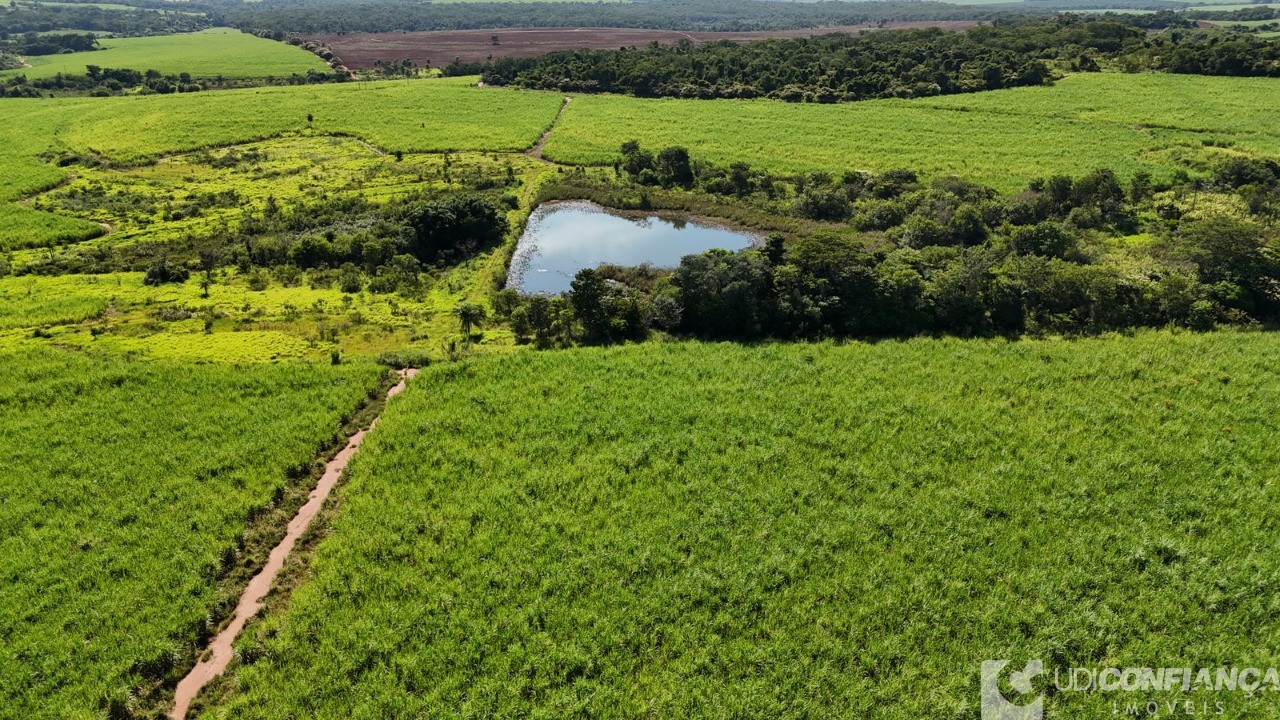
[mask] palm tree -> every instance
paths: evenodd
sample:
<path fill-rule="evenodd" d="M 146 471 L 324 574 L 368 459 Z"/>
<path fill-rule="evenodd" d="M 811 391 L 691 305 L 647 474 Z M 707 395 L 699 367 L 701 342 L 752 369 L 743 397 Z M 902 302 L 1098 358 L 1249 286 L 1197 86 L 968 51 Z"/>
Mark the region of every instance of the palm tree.
<path fill-rule="evenodd" d="M 464 337 L 469 338 L 473 327 L 482 323 L 486 317 L 486 312 L 483 306 L 472 303 L 464 303 L 454 309 L 453 313 L 458 320 L 460 325 L 460 330 Z"/>

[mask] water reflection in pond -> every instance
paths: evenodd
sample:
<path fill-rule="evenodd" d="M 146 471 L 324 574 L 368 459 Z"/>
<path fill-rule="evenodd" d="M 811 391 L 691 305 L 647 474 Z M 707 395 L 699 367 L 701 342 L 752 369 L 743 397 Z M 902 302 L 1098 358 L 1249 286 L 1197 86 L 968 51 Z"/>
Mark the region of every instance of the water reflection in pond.
<path fill-rule="evenodd" d="M 568 291 L 577 271 L 607 263 L 625 266 L 649 265 L 661 268 L 676 267 L 684 256 L 716 249 L 738 250 L 750 246 L 754 240 L 751 235 L 683 220 L 650 216 L 633 218 L 614 214 L 593 202 L 577 201 L 543 205 L 534 212 L 516 250 L 507 286 L 525 293 L 559 293 Z"/>

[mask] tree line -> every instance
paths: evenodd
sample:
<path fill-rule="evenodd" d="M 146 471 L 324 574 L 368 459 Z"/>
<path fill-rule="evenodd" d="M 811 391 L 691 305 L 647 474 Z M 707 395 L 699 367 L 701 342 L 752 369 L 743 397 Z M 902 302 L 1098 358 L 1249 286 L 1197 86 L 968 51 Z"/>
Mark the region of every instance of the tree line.
<path fill-rule="evenodd" d="M 1053 77 L 1046 60 L 1057 59 L 1064 47 L 1074 56 L 1086 51 L 1111 53 L 1142 44 L 1142 30 L 1119 23 L 1066 18 L 1049 22 L 1023 22 L 977 28 L 960 34 L 939 29 L 886 31 L 857 36 L 838 34 L 809 38 L 772 39 L 748 43 L 718 42 L 697 47 L 688 42 L 672 47 L 653 46 L 640 50 L 558 52 L 535 58 L 500 58 L 483 73 L 486 84 L 569 91 L 626 93 L 644 97 L 752 97 L 829 102 L 875 98 L 927 96 L 1043 84 Z"/>
<path fill-rule="evenodd" d="M 1063 16 L 1049 20 L 1026 20 L 976 28 L 960 34 L 937 29 L 885 31 L 856 36 L 839 34 L 818 37 L 762 40 L 749 43 L 718 42 L 697 46 L 687 41 L 670 48 L 655 45 L 642 49 L 564 51 L 533 58 L 503 58 L 492 61 L 482 74 L 487 84 L 562 91 L 626 93 L 640 97 L 737 98 L 765 97 L 789 101 L 834 102 L 890 97 L 921 97 L 1046 84 L 1055 77 L 1051 67 L 1066 63 L 1079 70 L 1098 70 L 1101 59 L 1122 60 L 1128 70 L 1148 69 L 1216 75 L 1280 75 L 1280 46 L 1254 38 L 1181 30 L 1150 37 L 1144 29 L 1117 19 L 1093 19 L 1080 16 Z"/>
<path fill-rule="evenodd" d="M 261 30 L 308 34 L 331 34 L 357 32 L 427 31 L 525 27 L 610 27 L 696 31 L 779 30 L 899 21 L 938 21 L 987 19 L 1019 13 L 987 7 L 966 7 L 939 2 L 893 0 L 871 3 L 852 3 L 828 0 L 800 3 L 782 3 L 765 0 L 657 0 L 629 3 L 537 3 L 503 2 L 426 4 L 401 0 L 378 0 L 357 4 L 335 0 L 267 0 L 261 3 L 230 3 L 209 5 L 216 21 L 250 31 Z"/>
<path fill-rule="evenodd" d="M 100 97 L 119 95 L 138 95 L 188 93 L 210 90 L 277 85 L 303 85 L 345 81 L 349 79 L 348 74 L 336 72 L 328 73 L 310 70 L 304 74 L 294 73 L 288 76 L 259 78 L 196 77 L 186 72 L 165 74 L 152 69 L 143 71 L 87 65 L 85 74 L 71 75 L 60 73 L 50 77 L 29 79 L 24 75 L 16 75 L 0 82 L 0 96 L 35 98 L 76 95 Z"/>
<path fill-rule="evenodd" d="M 0 5 L 0 40 L 15 35 L 52 32 L 73 28 L 79 31 L 105 32 L 125 36 L 145 36 L 200 31 L 214 26 L 209 18 L 197 12 L 178 12 L 144 8 L 122 9 L 106 9 L 87 4 L 46 5 L 10 2 Z"/>
<path fill-rule="evenodd" d="M 34 32 L 28 32 L 15 36 L 11 35 L 0 39 L 0 51 L 22 56 L 35 56 L 50 55 L 71 52 L 84 52 L 98 50 L 97 37 L 90 33 L 64 33 L 38 34 Z"/>

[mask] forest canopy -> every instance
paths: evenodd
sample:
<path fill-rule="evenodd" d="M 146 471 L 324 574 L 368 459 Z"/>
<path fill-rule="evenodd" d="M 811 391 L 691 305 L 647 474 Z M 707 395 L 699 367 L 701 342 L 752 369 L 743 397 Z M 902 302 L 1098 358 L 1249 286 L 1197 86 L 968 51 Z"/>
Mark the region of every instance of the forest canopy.
<path fill-rule="evenodd" d="M 483 73 L 486 84 L 567 91 L 624 93 L 642 97 L 739 98 L 765 97 L 790 101 L 835 102 L 890 97 L 923 97 L 1051 83 L 1056 68 L 1095 72 L 1103 61 L 1119 62 L 1126 70 L 1149 70 L 1216 75 L 1269 76 L 1280 74 L 1280 45 L 1246 36 L 1176 30 L 1152 37 L 1143 29 L 1116 19 L 1096 20 L 1068 15 L 1048 21 L 1029 20 L 975 28 L 961 34 L 938 29 L 885 31 L 856 36 L 841 33 L 811 38 L 772 39 L 747 43 L 718 42 L 696 47 L 692 43 L 610 51 L 565 51 L 534 58 L 495 59 Z"/>

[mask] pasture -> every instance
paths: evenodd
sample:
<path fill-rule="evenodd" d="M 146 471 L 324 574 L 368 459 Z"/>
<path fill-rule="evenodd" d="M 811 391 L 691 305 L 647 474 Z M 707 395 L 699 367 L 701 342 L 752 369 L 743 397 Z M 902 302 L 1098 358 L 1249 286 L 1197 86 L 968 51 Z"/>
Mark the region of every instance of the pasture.
<path fill-rule="evenodd" d="M 206 702 L 200 718 L 377 717 L 977 717 L 981 660 L 1042 658 L 1047 666 L 1274 666 L 1276 546 L 1276 407 L 1280 392 L 1272 367 L 1280 339 L 1265 333 L 1149 334 L 1075 341 L 916 341 L 838 346 L 661 344 L 480 359 L 431 368 L 387 414 L 352 467 L 331 530 L 311 558 L 302 586 L 238 642 L 240 665 Z M 1112 696 L 1063 692 L 1049 697 L 1050 717 L 1109 717 Z M 1227 695 L 1226 719 L 1274 717 L 1274 697 Z"/>
<path fill-rule="evenodd" d="M 299 48 L 226 28 L 216 28 L 200 32 L 149 37 L 105 38 L 98 40 L 102 50 L 76 53 L 27 57 L 26 62 L 32 67 L 0 73 L 0 78 L 23 75 L 33 79 L 52 77 L 60 73 L 66 75 L 85 75 L 87 65 L 116 69 L 155 70 L 163 74 L 178 75 L 185 72 L 196 78 L 251 78 L 284 77 L 309 71 L 328 72 L 328 67 L 320 58 Z"/>
<path fill-rule="evenodd" d="M 43 349 L 0 352 L 0 441 L 6 446 L 6 461 L 0 465 L 0 607 L 0 706 L 5 717 L 75 719 L 121 717 L 156 697 L 158 685 L 193 662 L 197 647 L 235 602 L 237 577 L 262 560 L 284 517 L 302 500 L 312 461 L 381 381 L 384 370 L 372 365 L 187 365 L 129 360 L 116 356 Z"/>

